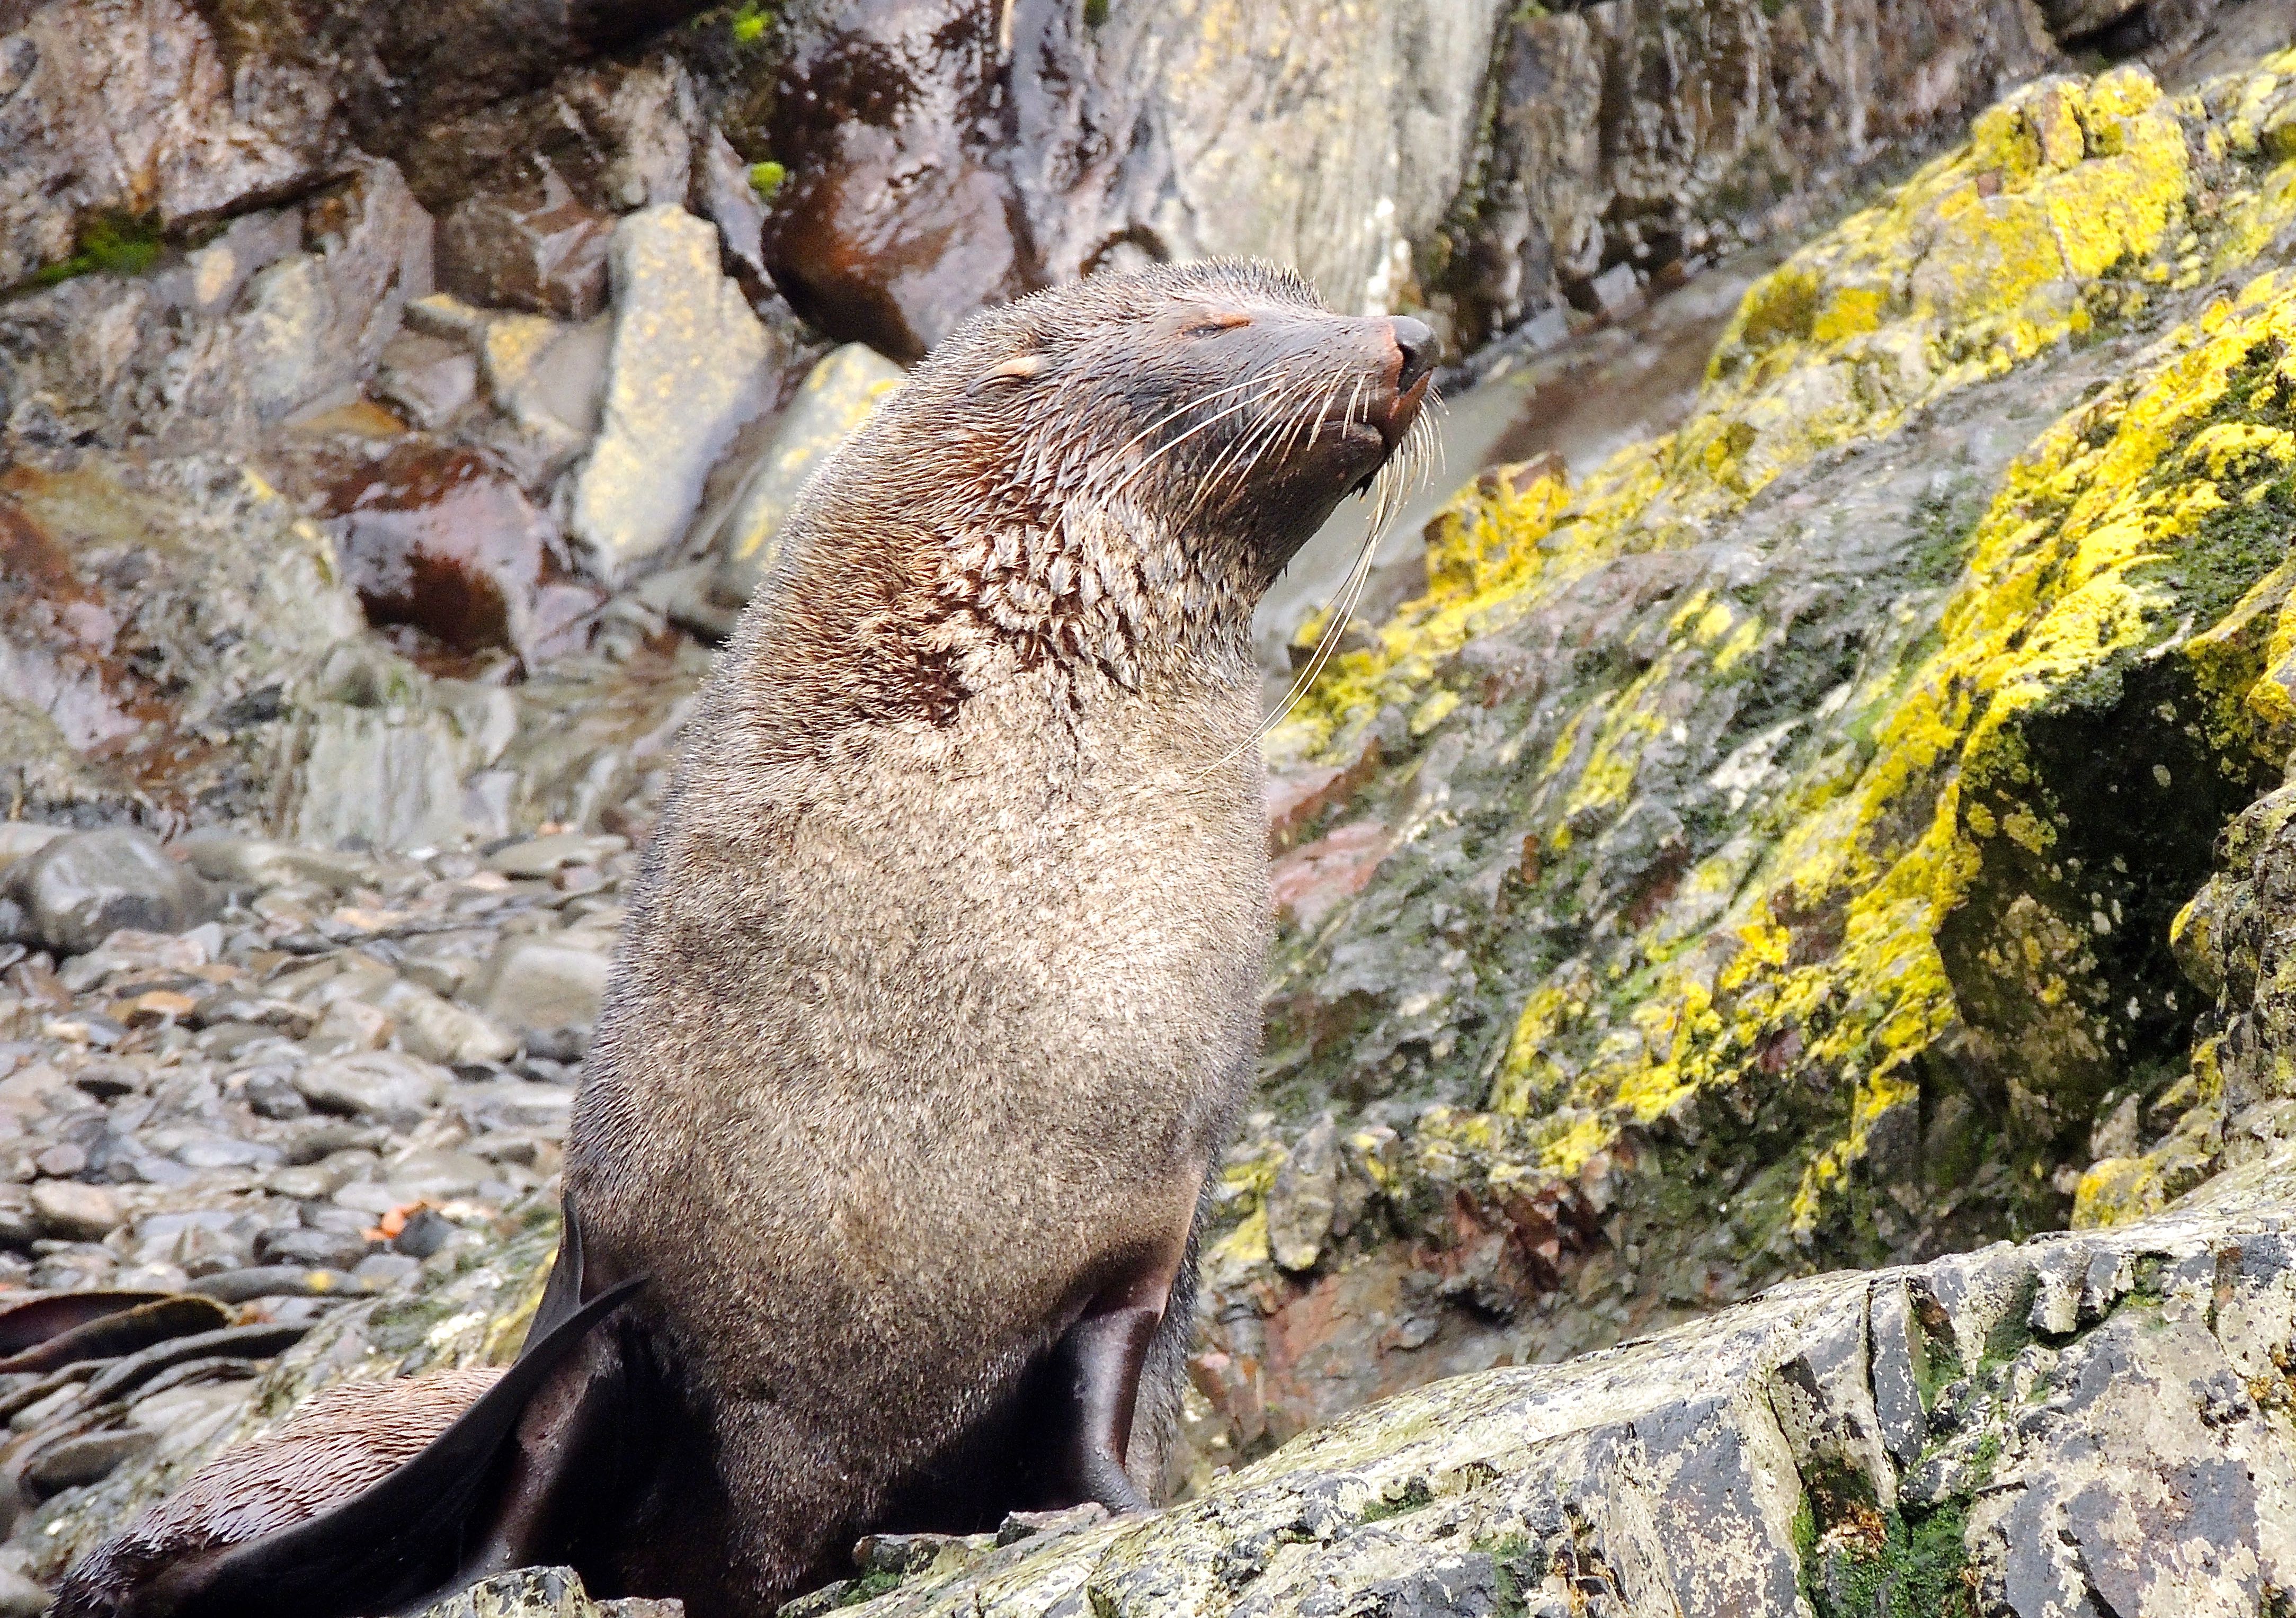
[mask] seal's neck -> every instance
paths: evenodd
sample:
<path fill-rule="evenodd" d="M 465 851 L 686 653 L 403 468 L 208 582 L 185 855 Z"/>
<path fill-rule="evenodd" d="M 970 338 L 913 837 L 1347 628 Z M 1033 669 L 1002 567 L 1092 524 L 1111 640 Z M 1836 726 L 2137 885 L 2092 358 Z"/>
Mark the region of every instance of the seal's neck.
<path fill-rule="evenodd" d="M 1038 520 L 1005 519 L 952 535 L 941 552 L 931 592 L 961 639 L 998 642 L 1026 667 L 1046 663 L 1093 671 L 1131 691 L 1201 674 L 1225 680 L 1249 664 L 1250 623 L 1261 589 L 1235 547 L 1218 544 L 1137 511 L 1076 502 L 1055 507 Z"/>

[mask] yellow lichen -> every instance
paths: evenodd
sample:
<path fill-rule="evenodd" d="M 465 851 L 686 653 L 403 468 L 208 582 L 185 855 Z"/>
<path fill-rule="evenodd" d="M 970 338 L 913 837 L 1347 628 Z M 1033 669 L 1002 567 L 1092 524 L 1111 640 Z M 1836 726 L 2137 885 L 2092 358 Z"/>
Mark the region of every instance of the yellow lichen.
<path fill-rule="evenodd" d="M 2156 342 L 2120 380 L 2046 429 L 2008 473 L 1960 553 L 1963 572 L 1926 655 L 1849 693 L 1869 743 L 1792 785 L 1792 815 L 1759 850 L 1692 873 L 1685 890 L 1737 895 L 1693 930 L 1656 916 L 1610 968 L 1609 1011 L 1583 977 L 1562 972 L 1530 987 L 1488 1105 L 1528 1118 L 1545 1167 L 1573 1173 L 1633 1124 L 1660 1118 L 1697 1094 L 1798 1072 L 1846 1096 L 1836 1134 L 1810 1143 L 1791 1215 L 1810 1230 L 1883 1119 L 1912 1100 L 1918 1064 L 1962 1019 L 1938 938 L 1997 837 L 2027 858 L 2048 858 L 2058 831 L 2030 789 L 2024 728 L 2082 682 L 2172 641 L 2258 748 L 2285 748 L 2296 718 L 2296 611 L 2259 585 L 2243 610 L 2179 625 L 2193 584 L 2173 565 L 2268 492 L 2296 460 L 2282 396 L 2296 396 L 2296 280 L 2264 274 Z M 1552 467 L 1484 478 L 1433 525 L 1427 593 L 1402 608 L 1369 648 L 1338 658 L 1269 745 L 1273 757 L 1343 756 L 1381 710 L 1400 706 L 1421 731 L 1456 708 L 1442 671 L 1458 647 L 1519 622 L 1616 557 L 1694 543 L 1780 474 L 2149 305 L 2165 286 L 2246 261 L 2296 212 L 2295 168 L 2199 173 L 2242 147 L 2233 109 L 2259 99 L 2238 79 L 2172 103 L 2140 68 L 2030 85 L 1978 119 L 1969 141 L 1753 284 L 1718 347 L 1693 413 L 1677 433 L 1623 449 L 1574 488 Z M 1675 724 L 1658 698 L 1679 682 L 1724 682 L 1775 633 L 1741 604 L 1699 591 L 1669 613 L 1666 638 L 1629 683 L 1585 691 L 1525 785 L 1539 813 L 1529 842 L 1558 856 L 1634 800 L 1641 759 Z"/>

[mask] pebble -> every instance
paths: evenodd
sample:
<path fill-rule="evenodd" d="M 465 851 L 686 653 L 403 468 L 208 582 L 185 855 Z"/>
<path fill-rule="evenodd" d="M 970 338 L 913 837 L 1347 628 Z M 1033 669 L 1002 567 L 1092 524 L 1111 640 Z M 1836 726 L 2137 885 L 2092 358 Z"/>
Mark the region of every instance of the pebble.
<path fill-rule="evenodd" d="M 395 1052 L 377 1051 L 315 1062 L 299 1071 L 292 1081 L 298 1091 L 312 1107 L 327 1111 L 411 1124 L 442 1098 L 446 1082 L 430 1065 Z"/>
<path fill-rule="evenodd" d="M 201 829 L 166 849 L 133 832 L 131 864 L 198 903 L 74 936 L 69 950 L 34 937 L 0 955 L 0 1301 L 16 1288 L 142 1290 L 92 1315 L 85 1348 L 0 1379 L 0 1404 L 35 1496 L 81 1488 L 128 1464 L 168 1464 L 245 1419 L 257 1377 L 314 1320 L 407 1290 L 435 1255 L 494 1238 L 496 1215 L 554 1177 L 636 854 L 622 837 L 567 831 L 429 857 L 334 852 Z M 24 870 L 105 835 L 0 822 L 0 880 L 25 894 Z M 0 1557 L 0 1613 L 39 1610 L 45 1592 L 12 1593 Z M 98 1405 L 131 1413 L 90 1430 Z"/>
<path fill-rule="evenodd" d="M 42 1500 L 65 1489 L 100 1481 L 126 1461 L 152 1448 L 159 1435 L 141 1426 L 127 1426 L 66 1437 L 37 1451 L 22 1467 L 19 1476 L 26 1493 Z"/>
<path fill-rule="evenodd" d="M 496 953 L 488 969 L 483 1008 L 497 1023 L 524 1034 L 547 1034 L 570 1028 L 587 1029 L 595 1022 L 611 961 L 606 949 L 567 943 L 564 939 L 528 936 L 509 939 Z"/>
<path fill-rule="evenodd" d="M 62 955 L 93 951 L 118 928 L 178 934 L 205 919 L 213 907 L 214 896 L 195 872 L 174 862 L 151 834 L 130 828 L 110 828 L 55 838 L 28 857 L 8 865 L 0 879 L 0 893 L 20 906 L 33 938 Z"/>
<path fill-rule="evenodd" d="M 45 1234 L 64 1240 L 99 1241 L 119 1225 L 122 1214 L 118 1197 L 106 1188 L 71 1181 L 46 1181 L 35 1185 L 30 1192 L 31 1210 L 35 1223 Z"/>

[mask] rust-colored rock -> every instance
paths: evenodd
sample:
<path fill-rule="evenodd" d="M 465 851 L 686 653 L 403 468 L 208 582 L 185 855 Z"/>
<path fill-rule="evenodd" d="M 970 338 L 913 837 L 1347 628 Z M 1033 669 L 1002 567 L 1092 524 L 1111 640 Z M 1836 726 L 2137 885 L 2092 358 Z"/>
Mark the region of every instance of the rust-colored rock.
<path fill-rule="evenodd" d="M 412 439 L 340 477 L 331 494 L 345 571 L 373 624 L 414 625 L 458 651 L 505 647 L 530 664 L 579 644 L 578 621 L 597 606 L 598 592 L 562 576 L 557 562 L 556 525 L 531 505 L 512 479 L 474 452 Z"/>
<path fill-rule="evenodd" d="M 481 306 L 514 308 L 578 321 L 593 317 L 604 307 L 606 296 L 606 246 L 611 233 L 611 219 L 577 200 L 562 180 L 550 173 L 539 199 L 522 199 L 487 193 L 468 198 L 446 217 L 439 235 L 437 272 L 440 287 Z"/>
<path fill-rule="evenodd" d="M 766 225 L 765 258 L 778 284 L 798 310 L 840 339 L 859 340 L 900 359 L 918 358 L 973 308 L 1010 298 L 1039 284 L 1014 189 L 989 156 L 1001 137 L 993 9 L 956 0 L 913 0 L 855 9 L 798 41 L 784 68 L 767 140 L 791 175 Z"/>

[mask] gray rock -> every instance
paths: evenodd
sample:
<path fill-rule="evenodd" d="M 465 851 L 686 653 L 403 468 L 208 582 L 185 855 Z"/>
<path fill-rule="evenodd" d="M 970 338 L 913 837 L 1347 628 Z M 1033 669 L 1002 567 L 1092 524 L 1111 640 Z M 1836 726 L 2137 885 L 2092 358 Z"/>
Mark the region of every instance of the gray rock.
<path fill-rule="evenodd" d="M 575 485 L 570 533 L 590 551 L 599 572 L 614 581 L 658 555 L 678 537 L 697 507 L 705 477 L 737 428 L 761 409 L 778 346 L 719 267 L 717 230 L 672 205 L 630 215 L 616 227 L 611 255 L 615 304 L 614 333 L 600 436 Z"/>
<path fill-rule="evenodd" d="M 1310 1128 L 1292 1148 L 1279 1168 L 1266 1203 L 1270 1250 L 1275 1262 L 1288 1271 L 1303 1272 L 1313 1269 L 1331 1232 L 1337 1203 L 1339 1157 L 1336 1125 L 1328 1114 Z"/>
<path fill-rule="evenodd" d="M 40 1618 L 48 1612 L 53 1599 L 48 1590 L 5 1563 L 0 1563 L 0 1618 Z"/>
<path fill-rule="evenodd" d="M 521 936 L 506 940 L 491 961 L 480 998 L 485 1012 L 501 1026 L 522 1033 L 545 1033 L 568 1028 L 587 1029 L 595 1020 L 611 963 L 604 949 L 551 937 Z"/>
<path fill-rule="evenodd" d="M 726 253 L 751 274 L 771 285 L 760 249 L 766 210 L 750 178 L 749 168 L 719 130 L 713 126 L 704 138 L 704 145 L 694 164 L 693 184 L 699 207 L 718 227 Z"/>
<path fill-rule="evenodd" d="M 255 198 L 301 189 L 318 175 L 333 150 L 328 96 L 308 76 L 268 57 L 222 52 L 200 8 L 183 0 L 130 5 L 113 0 L 68 0 L 0 13 L 0 147 L 9 157 L 0 168 L 0 288 L 70 257 L 80 221 L 108 213 L 152 213 L 165 225 L 236 211 Z"/>
<path fill-rule="evenodd" d="M 195 873 L 173 861 L 150 834 L 126 827 L 76 834 L 49 842 L 36 854 L 8 867 L 0 882 L 0 890 L 23 906 L 33 935 L 59 954 L 88 952 L 118 928 L 174 934 L 205 921 L 214 910 L 214 897 Z"/>
<path fill-rule="evenodd" d="M 497 1175 L 492 1164 L 466 1152 L 421 1148 L 388 1160 L 381 1166 L 386 1189 L 392 1195 L 395 1205 L 417 1201 L 441 1201 L 472 1195 L 481 1185 Z"/>
<path fill-rule="evenodd" d="M 373 384 L 376 395 L 402 412 L 416 426 L 435 430 L 458 416 L 476 397 L 478 388 L 477 359 L 466 347 L 416 331 L 402 331 L 387 345 L 379 360 Z"/>
<path fill-rule="evenodd" d="M 26 1492 L 37 1500 L 64 1490 L 101 1481 L 125 1462 L 151 1450 L 159 1435 L 143 1427 L 128 1426 L 68 1436 L 37 1450 L 22 1463 L 20 1475 Z"/>
<path fill-rule="evenodd" d="M 296 1228 L 266 1232 L 256 1243 L 255 1255 L 261 1265 L 351 1271 L 366 1257 L 366 1243 L 356 1234 Z"/>
<path fill-rule="evenodd" d="M 299 1070 L 292 1079 L 297 1089 L 314 1107 L 354 1116 L 412 1122 L 436 1105 L 445 1091 L 447 1076 L 429 1063 L 398 1052 L 381 1050 L 316 1060 Z"/>
<path fill-rule="evenodd" d="M 683 1603 L 643 1600 L 594 1601 L 587 1594 L 578 1575 L 570 1568 L 529 1568 L 493 1575 L 424 1610 L 419 1618 L 683 1618 Z"/>
<path fill-rule="evenodd" d="M 31 1218 L 45 1235 L 68 1241 L 101 1241 L 122 1222 L 123 1214 L 118 1196 L 105 1187 L 66 1180 L 49 1180 L 34 1184 L 29 1194 Z"/>
<path fill-rule="evenodd" d="M 0 870 L 36 853 L 51 842 L 68 834 L 71 829 L 64 826 L 52 826 L 11 820 L 0 822 Z"/>
<path fill-rule="evenodd" d="M 854 342 L 837 348 L 815 365 L 742 480 L 740 491 L 712 544 L 718 560 L 717 592 L 733 601 L 746 601 L 779 558 L 778 536 L 800 493 L 825 459 L 862 425 L 905 375 L 900 367 L 864 345 Z"/>
<path fill-rule="evenodd" d="M 1890 1295 L 1927 1301 L 1897 1322 L 1940 1370 L 1966 1329 L 2009 1350 L 1989 1289 L 1964 1287 L 1959 1264 L 1811 1278 L 1660 1336 L 1565 1364 L 1483 1371 L 1374 1403 L 1208 1487 L 1182 1506 L 961 1561 L 898 1557 L 898 1587 L 852 1609 L 876 1618 L 993 1618 L 1051 1612 L 1088 1589 L 1094 1611 L 1248 1612 L 1260 1618 L 1341 1614 L 1791 1613 L 1816 1589 L 1834 1604 L 1878 1589 L 1898 1593 L 1871 1610 L 1948 1611 L 1958 1591 L 1980 1591 L 1976 1612 L 2023 1614 L 2083 1613 L 2089 1590 L 2120 1614 L 2246 1614 L 2296 1567 L 2296 1442 L 2254 1401 L 2254 1369 L 2296 1346 L 2296 1245 L 2284 1237 L 2291 1157 L 2199 1206 L 2110 1231 L 1997 1250 L 1988 1264 L 2032 1273 L 2103 1249 L 2157 1280 L 2077 1333 L 2061 1355 L 2036 1346 L 1961 1368 L 1962 1467 L 1946 1485 L 1915 1484 L 1876 1432 L 1866 1336 L 1869 1309 Z M 1908 1393 L 1941 1411 L 1941 1393 Z"/>
<path fill-rule="evenodd" d="M 213 881 L 261 887 L 299 882 L 313 884 L 337 894 L 345 893 L 373 875 L 372 866 L 359 856 L 239 835 L 216 829 L 199 829 L 187 833 L 175 845 L 201 875 Z"/>
<path fill-rule="evenodd" d="M 484 867 L 512 878 L 546 877 L 569 865 L 596 864 L 629 847 L 628 839 L 616 836 L 560 832 L 523 838 L 504 846 L 485 856 Z"/>
<path fill-rule="evenodd" d="M 396 980 L 377 998 L 376 1006 L 393 1020 L 400 1043 L 414 1055 L 447 1066 L 506 1061 L 518 1051 L 518 1040 L 488 1017 L 453 1002 L 410 981 Z"/>

